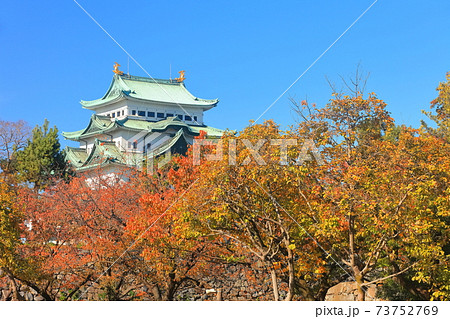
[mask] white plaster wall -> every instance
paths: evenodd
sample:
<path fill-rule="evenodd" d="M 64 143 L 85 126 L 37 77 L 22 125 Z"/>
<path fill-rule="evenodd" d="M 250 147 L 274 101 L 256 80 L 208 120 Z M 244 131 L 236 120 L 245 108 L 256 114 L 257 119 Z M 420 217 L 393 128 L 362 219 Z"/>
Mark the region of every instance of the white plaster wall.
<path fill-rule="evenodd" d="M 90 188 L 104 187 L 111 186 L 117 183 L 129 182 L 130 174 L 133 172 L 129 169 L 127 169 L 113 165 L 109 165 L 93 171 L 83 173 L 86 178 L 86 182 Z"/>
<path fill-rule="evenodd" d="M 112 113 L 116 114 L 115 118 L 121 119 L 127 116 L 141 119 L 144 118 L 148 120 L 155 121 L 161 120 L 161 118 L 157 118 L 156 113 L 174 114 L 174 116 L 183 115 L 183 121 L 190 124 L 198 124 L 203 125 L 203 110 L 182 105 L 182 109 L 178 104 L 169 105 L 157 103 L 152 103 L 127 100 L 122 100 L 115 103 L 96 109 L 96 114 L 101 115 L 109 116 L 113 119 L 111 115 Z M 184 121 L 186 113 L 190 114 L 192 121 Z M 144 111 L 146 115 L 145 117 L 138 116 L 138 111 Z M 155 117 L 147 117 L 147 112 L 153 112 L 155 113 Z M 136 116 L 132 115 L 132 110 L 136 110 Z M 197 123 L 194 120 L 193 116 L 197 116 Z M 117 112 L 119 112 L 120 116 L 117 116 Z"/>

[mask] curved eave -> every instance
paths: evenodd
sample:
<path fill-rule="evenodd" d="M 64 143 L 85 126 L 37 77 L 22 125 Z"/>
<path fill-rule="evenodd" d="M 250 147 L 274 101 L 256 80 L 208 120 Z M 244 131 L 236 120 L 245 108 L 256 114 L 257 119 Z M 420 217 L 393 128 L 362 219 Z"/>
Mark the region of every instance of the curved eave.
<path fill-rule="evenodd" d="M 126 130 L 139 132 L 146 129 L 144 129 L 129 127 L 120 123 L 116 122 L 112 122 L 114 125 L 111 126 L 106 129 L 101 129 L 97 131 L 94 132 L 84 133 L 85 130 L 83 130 L 75 132 L 63 132 L 63 135 L 66 139 L 74 141 L 79 141 L 88 138 L 98 136 L 96 135 L 106 134 L 115 130 L 119 128 L 125 129 Z M 76 132 L 82 132 L 82 134 L 76 135 L 76 137 L 74 133 L 78 133 Z"/>
<path fill-rule="evenodd" d="M 117 94 L 110 96 L 113 89 L 117 87 L 117 91 L 121 91 L 120 84 L 120 82 L 124 82 L 122 81 L 118 81 L 119 77 L 116 75 L 114 75 L 108 89 L 102 98 L 88 101 L 82 100 L 80 102 L 83 108 L 89 109 L 93 109 L 97 107 L 102 105 L 106 105 L 115 102 L 119 97 L 120 99 L 120 94 Z"/>
<path fill-rule="evenodd" d="M 101 107 L 116 103 L 120 101 L 127 100 L 141 102 L 147 102 L 158 104 L 167 105 L 171 105 L 175 104 L 190 108 L 200 108 L 204 110 L 208 110 L 214 107 L 218 104 L 219 100 L 220 99 L 208 100 L 197 99 L 197 101 L 205 103 L 197 103 L 193 104 L 185 103 L 180 103 L 172 101 L 165 101 L 145 99 L 136 97 L 123 93 L 114 97 L 110 97 L 105 99 L 100 99 L 89 101 L 80 100 L 80 103 L 84 109 L 94 110 Z"/>
<path fill-rule="evenodd" d="M 218 138 L 222 137 L 224 131 L 206 126 L 199 126 L 194 128 L 193 126 L 188 125 L 184 126 L 173 123 L 161 128 L 154 128 L 150 130 L 153 132 L 164 132 L 168 129 L 171 128 L 176 129 L 183 130 L 184 133 L 194 137 L 200 135 L 200 131 L 204 131 L 206 132 L 208 137 Z"/>
<path fill-rule="evenodd" d="M 84 109 L 94 110 L 101 107 L 116 103 L 120 101 L 126 100 L 159 104 L 164 105 L 181 105 L 182 107 L 193 108 L 200 108 L 206 111 L 214 107 L 218 104 L 219 100 L 220 99 L 208 100 L 197 99 L 197 101 L 202 103 L 181 103 L 174 101 L 166 101 L 146 99 L 132 96 L 123 92 L 116 96 L 104 99 L 100 99 L 91 101 L 80 101 Z"/>
<path fill-rule="evenodd" d="M 78 131 L 68 132 L 62 132 L 62 136 L 66 139 L 71 140 L 78 141 L 80 136 L 81 136 L 84 131 L 85 133 L 86 128 Z"/>
<path fill-rule="evenodd" d="M 196 129 L 193 131 L 197 133 L 198 136 L 200 133 L 200 131 L 205 131 L 208 137 L 219 138 L 221 138 L 223 135 L 225 131 L 220 129 L 215 128 L 208 126 L 194 126 L 190 129 Z"/>
<path fill-rule="evenodd" d="M 63 137 L 69 140 L 77 141 L 100 134 L 106 133 L 113 130 L 117 127 L 117 122 L 110 122 L 108 126 L 103 126 L 101 120 L 102 117 L 94 114 L 91 118 L 89 124 L 85 129 L 77 131 L 71 132 L 62 132 Z M 87 132 L 94 126 L 97 130 L 92 132 Z M 109 118 L 103 117 L 104 119 L 109 121 Z"/>
<path fill-rule="evenodd" d="M 191 125 L 179 120 L 175 117 L 169 117 L 171 118 L 154 123 L 147 128 L 145 128 L 151 132 L 164 132 L 168 130 L 166 129 L 172 128 L 176 130 L 182 129 L 188 134 L 192 136 L 198 136 L 202 130 L 206 132 L 208 136 L 213 137 L 218 137 L 218 138 L 222 136 L 224 132 L 223 130 L 204 125 Z M 126 129 L 132 129 L 129 127 L 127 127 L 127 121 L 122 124 Z"/>
<path fill-rule="evenodd" d="M 117 95 L 105 98 L 97 99 L 98 100 L 87 101 L 81 100 L 80 103 L 84 109 L 94 110 L 97 108 L 108 105 L 113 104 L 126 99 L 126 96 L 123 94 L 117 94 Z"/>
<path fill-rule="evenodd" d="M 216 106 L 219 101 L 219 99 L 218 98 L 210 100 L 208 99 L 202 99 L 195 96 L 191 94 L 189 90 L 188 91 L 184 83 L 185 82 L 181 82 L 180 85 L 183 89 L 193 100 L 206 103 L 204 105 L 209 107 L 204 110 L 206 110 L 210 109 Z M 195 105 L 197 105 L 196 103 Z"/>
<path fill-rule="evenodd" d="M 159 127 L 158 125 L 158 121 L 153 127 L 149 127 L 150 132 L 163 132 L 167 131 L 168 128 L 174 128 L 172 129 L 178 130 L 182 129 L 185 133 L 187 133 L 192 136 L 196 136 L 200 134 L 191 128 L 193 127 L 184 122 L 179 120 L 175 117 L 171 117 L 167 119 L 160 122 L 165 122 L 163 123 L 159 123 Z"/>
<path fill-rule="evenodd" d="M 218 99 L 212 100 L 200 100 L 199 98 L 199 101 L 205 102 L 204 104 L 178 103 L 179 102 L 169 101 L 153 100 L 136 97 L 129 95 L 124 95 L 123 98 L 127 100 L 134 101 L 143 102 L 147 102 L 164 105 L 175 105 L 173 104 L 184 106 L 182 107 L 195 108 L 200 108 L 204 110 L 208 110 L 216 106 L 219 101 Z M 106 105 L 108 104 L 104 104 L 102 105 Z M 113 102 L 108 103 L 109 104 Z"/>
<path fill-rule="evenodd" d="M 167 131 L 167 129 L 172 128 L 176 130 L 181 130 L 186 134 L 190 135 L 191 136 L 198 136 L 199 134 L 199 133 L 192 130 L 191 129 L 189 126 L 185 126 L 174 124 L 169 124 L 163 128 L 155 128 L 150 131 L 155 132 L 159 132 L 159 133 Z"/>
<path fill-rule="evenodd" d="M 149 126 L 140 128 L 138 127 L 134 127 L 127 125 L 127 122 L 128 118 L 124 118 L 126 119 L 119 120 L 115 119 L 117 120 L 114 122 L 116 125 L 115 127 L 120 128 L 127 130 L 134 131 L 141 131 L 146 130 L 150 131 L 151 128 Z"/>
<path fill-rule="evenodd" d="M 113 130 L 117 127 L 110 127 L 110 128 L 102 130 L 100 130 L 81 135 L 76 138 L 65 138 L 74 141 L 79 141 L 88 138 L 98 136 L 96 135 L 106 134 L 111 131 L 115 131 Z"/>

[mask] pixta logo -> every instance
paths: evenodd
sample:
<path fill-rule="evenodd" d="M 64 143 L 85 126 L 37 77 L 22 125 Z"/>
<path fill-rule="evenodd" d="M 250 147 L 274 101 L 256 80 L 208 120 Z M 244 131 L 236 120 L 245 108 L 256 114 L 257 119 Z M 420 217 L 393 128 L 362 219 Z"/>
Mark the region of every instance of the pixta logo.
<path fill-rule="evenodd" d="M 289 165 L 289 163 L 293 163 L 295 165 L 302 165 L 307 161 L 313 161 L 313 157 L 318 164 L 321 165 L 326 164 L 320 154 L 320 153 L 313 140 L 309 139 L 305 140 L 298 155 L 295 159 L 288 159 L 288 146 L 298 146 L 298 139 L 258 139 L 252 141 L 248 139 L 230 139 L 228 142 L 228 161 L 229 165 L 237 165 L 237 142 L 242 143 L 245 147 L 244 149 L 248 150 L 249 154 L 239 165 L 247 165 L 251 163 L 252 159 L 259 165 L 268 165 L 259 152 L 264 145 L 268 144 L 275 146 L 279 146 L 280 152 L 279 165 Z M 200 139 L 194 140 L 193 149 L 193 161 L 194 165 L 200 165 L 201 153 L 201 146 L 215 146 L 215 154 L 206 154 L 204 158 L 208 161 L 218 161 L 223 160 L 224 150 L 223 140 L 219 139 Z"/>
<path fill-rule="evenodd" d="M 301 143 L 296 139 L 227 139 L 227 144 L 228 165 L 247 165 L 251 163 L 253 158 L 257 165 L 267 165 L 266 161 L 260 153 L 263 147 L 268 145 L 279 147 L 279 165 L 296 165 L 300 166 L 309 161 L 315 161 L 320 165 L 326 164 L 312 139 L 307 139 Z M 148 130 L 143 130 L 131 138 L 128 143 L 129 153 L 131 156 L 128 161 L 138 167 L 146 168 L 148 174 L 153 174 L 156 167 L 160 169 L 171 161 L 171 152 L 170 148 L 162 149 L 168 137 L 161 134 L 150 135 Z M 204 159 L 208 161 L 221 161 L 224 157 L 224 140 L 220 139 L 195 139 L 193 143 L 193 165 L 200 165 L 202 147 L 215 147 L 215 154 L 205 154 Z M 238 149 L 248 151 L 248 156 L 241 162 L 237 164 L 238 146 L 245 146 Z M 302 145 L 298 154 L 295 158 L 288 158 L 288 147 L 296 147 Z"/>

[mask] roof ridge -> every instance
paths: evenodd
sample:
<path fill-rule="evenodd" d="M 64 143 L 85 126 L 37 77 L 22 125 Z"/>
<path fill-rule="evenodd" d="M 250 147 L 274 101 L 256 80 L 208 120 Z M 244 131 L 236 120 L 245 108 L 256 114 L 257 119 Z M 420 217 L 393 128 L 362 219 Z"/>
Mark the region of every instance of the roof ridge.
<path fill-rule="evenodd" d="M 123 75 L 119 75 L 119 77 L 123 80 L 132 80 L 137 81 L 154 83 L 163 84 L 172 84 L 179 85 L 183 83 L 181 82 L 179 82 L 173 79 L 164 79 L 152 78 L 139 76 L 124 74 Z"/>

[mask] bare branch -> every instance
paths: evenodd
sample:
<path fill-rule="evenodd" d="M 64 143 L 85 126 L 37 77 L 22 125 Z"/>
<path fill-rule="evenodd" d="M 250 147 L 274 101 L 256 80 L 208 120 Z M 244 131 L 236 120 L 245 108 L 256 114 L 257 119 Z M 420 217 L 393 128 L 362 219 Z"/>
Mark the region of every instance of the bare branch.
<path fill-rule="evenodd" d="M 361 285 L 362 287 L 366 286 L 379 282 L 386 280 L 390 278 L 395 277 L 407 271 L 417 264 L 417 262 L 416 262 L 404 269 L 403 270 L 391 275 L 378 279 L 368 282 L 364 283 Z"/>

